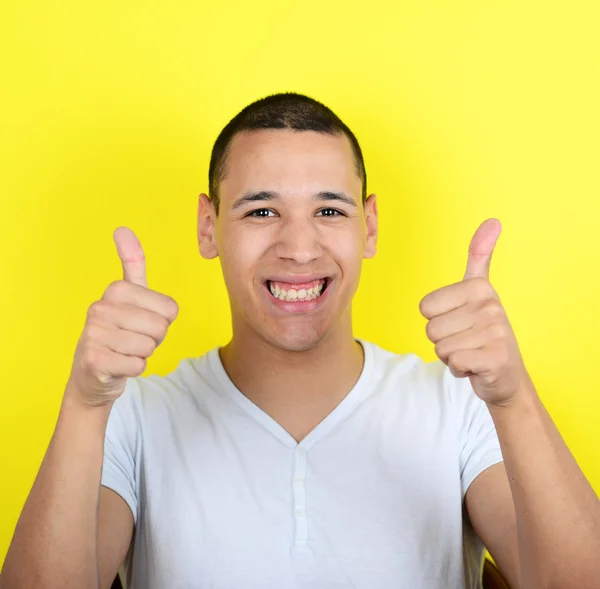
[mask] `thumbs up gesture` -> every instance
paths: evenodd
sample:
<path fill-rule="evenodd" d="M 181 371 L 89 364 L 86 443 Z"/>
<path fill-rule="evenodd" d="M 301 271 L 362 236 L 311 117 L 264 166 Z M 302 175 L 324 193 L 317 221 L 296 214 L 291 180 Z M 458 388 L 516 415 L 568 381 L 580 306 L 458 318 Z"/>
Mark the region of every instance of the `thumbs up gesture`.
<path fill-rule="evenodd" d="M 505 405 L 511 403 L 523 386 L 530 381 L 513 331 L 499 297 L 489 281 L 489 274 L 491 258 L 501 231 L 501 223 L 496 219 L 487 219 L 477 230 L 471 241 L 466 271 L 462 281 L 439 289 L 427 295 L 420 301 L 420 311 L 428 321 L 426 328 L 427 336 L 435 345 L 436 355 L 448 366 L 454 377 L 469 377 L 475 393 L 489 405 Z"/>
<path fill-rule="evenodd" d="M 143 249 L 134 233 L 126 227 L 118 227 L 114 233 L 114 239 L 123 269 L 123 279 L 110 284 L 100 300 L 94 302 L 88 309 L 86 322 L 81 336 L 77 345 L 67 391 L 84 405 L 93 407 L 111 405 L 125 389 L 127 377 L 141 376 L 146 367 L 147 359 L 164 339 L 168 328 L 178 314 L 178 306 L 172 298 L 147 288 L 146 267 Z"/>

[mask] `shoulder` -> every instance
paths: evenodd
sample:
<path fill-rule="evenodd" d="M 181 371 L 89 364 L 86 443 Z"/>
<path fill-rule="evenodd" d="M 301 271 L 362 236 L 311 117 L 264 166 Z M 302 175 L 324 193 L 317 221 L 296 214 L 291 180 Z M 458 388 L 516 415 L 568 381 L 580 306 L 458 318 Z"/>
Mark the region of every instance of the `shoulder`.
<path fill-rule="evenodd" d="M 390 394 L 413 398 L 420 403 L 444 408 L 460 421 L 462 416 L 486 404 L 476 396 L 468 378 L 456 378 L 441 360 L 428 361 L 413 353 L 397 353 L 383 348 L 375 343 L 363 340 L 359 340 L 365 350 L 366 357 L 371 366 L 374 387 L 386 391 Z"/>
<path fill-rule="evenodd" d="M 124 392 L 115 402 L 111 415 L 116 414 L 120 419 L 139 422 L 154 414 L 165 414 L 189 410 L 191 406 L 197 406 L 205 395 L 205 391 L 214 388 L 214 379 L 210 369 L 211 364 L 210 357 L 217 350 L 212 350 L 196 358 L 190 357 L 181 359 L 173 370 L 165 375 L 151 374 L 143 376 L 128 378 Z"/>
<path fill-rule="evenodd" d="M 415 353 L 401 353 L 393 352 L 374 343 L 364 340 L 359 340 L 365 352 L 365 363 L 370 366 L 375 380 L 380 384 L 386 386 L 396 386 L 400 385 L 406 390 L 418 389 L 422 391 L 441 391 L 446 385 L 447 376 L 446 372 L 451 375 L 445 365 L 440 360 L 428 362 Z"/>

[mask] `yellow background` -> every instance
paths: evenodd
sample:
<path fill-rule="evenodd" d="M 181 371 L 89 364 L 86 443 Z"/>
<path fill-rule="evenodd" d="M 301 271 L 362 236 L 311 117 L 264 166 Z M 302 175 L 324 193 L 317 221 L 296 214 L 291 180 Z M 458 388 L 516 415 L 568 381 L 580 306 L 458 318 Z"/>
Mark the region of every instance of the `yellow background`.
<path fill-rule="evenodd" d="M 505 224 L 492 264 L 492 280 L 506 307 L 539 392 L 589 480 L 600 491 L 598 349 L 600 282 L 600 55 L 598 2 L 569 0 L 524 2 L 347 0 L 227 2 L 113 0 L 104 2 L 3 0 L 0 9 L 0 49 L 3 61 L 0 88 L 0 240 L 2 272 L 0 293 L 2 380 L 0 393 L 0 563 L 49 440 L 87 308 L 122 271 L 111 236 L 115 227 L 126 224 L 138 234 L 147 253 L 149 286 L 176 298 L 181 312 L 147 371 L 163 374 L 173 369 L 181 358 L 200 355 L 230 336 L 228 302 L 217 262 L 200 259 L 196 241 L 197 194 L 206 190 L 209 153 L 219 131 L 246 103 L 280 90 L 307 93 L 328 105 L 354 130 L 364 150 L 370 190 L 377 193 L 382 224 L 378 257 L 367 262 L 355 306 L 356 334 L 398 352 L 415 352 L 433 361 L 433 346 L 427 341 L 418 303 L 427 292 L 462 278 L 469 239 L 480 222 L 493 215 Z"/>

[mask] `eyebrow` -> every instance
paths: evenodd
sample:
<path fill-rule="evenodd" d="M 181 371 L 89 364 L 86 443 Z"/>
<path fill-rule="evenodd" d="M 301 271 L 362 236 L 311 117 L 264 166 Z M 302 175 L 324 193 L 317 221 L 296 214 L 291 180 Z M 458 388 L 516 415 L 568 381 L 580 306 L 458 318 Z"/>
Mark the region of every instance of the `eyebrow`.
<path fill-rule="evenodd" d="M 264 201 L 274 201 L 281 200 L 281 196 L 279 193 L 271 191 L 249 192 L 236 200 L 232 207 L 232 211 L 248 203 Z M 323 191 L 316 194 L 314 199 L 318 201 L 335 201 L 342 202 L 353 207 L 357 207 L 356 201 L 351 197 L 342 192 Z"/>

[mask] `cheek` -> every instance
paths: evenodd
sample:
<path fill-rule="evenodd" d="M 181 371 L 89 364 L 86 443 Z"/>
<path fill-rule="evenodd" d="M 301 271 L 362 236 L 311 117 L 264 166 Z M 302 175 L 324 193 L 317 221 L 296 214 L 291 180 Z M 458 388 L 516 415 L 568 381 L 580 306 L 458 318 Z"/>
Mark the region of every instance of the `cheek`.
<path fill-rule="evenodd" d="M 348 227 L 342 232 L 333 232 L 329 237 L 327 241 L 327 248 L 333 258 L 337 260 L 346 278 L 355 281 L 361 269 L 365 242 L 364 238 L 365 234 L 360 227 Z"/>
<path fill-rule="evenodd" d="M 248 273 L 252 273 L 256 267 L 264 253 L 266 247 L 265 236 L 258 232 L 244 231 L 239 229 L 227 231 L 225 228 L 219 236 L 219 254 L 224 275 L 228 284 L 235 284 L 244 282 L 245 277 Z"/>

